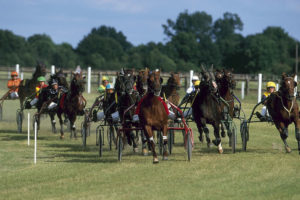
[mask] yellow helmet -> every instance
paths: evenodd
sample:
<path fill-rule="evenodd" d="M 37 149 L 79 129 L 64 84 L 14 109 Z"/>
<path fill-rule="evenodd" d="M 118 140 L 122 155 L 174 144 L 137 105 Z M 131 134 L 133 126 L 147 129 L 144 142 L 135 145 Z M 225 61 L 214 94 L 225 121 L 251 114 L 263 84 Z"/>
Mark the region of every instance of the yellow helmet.
<path fill-rule="evenodd" d="M 273 82 L 267 82 L 267 88 L 273 87 L 276 88 L 276 84 Z"/>
<path fill-rule="evenodd" d="M 107 76 L 103 76 L 102 79 L 102 81 L 109 81 L 108 77 Z"/>
<path fill-rule="evenodd" d="M 200 85 L 200 80 L 196 80 L 198 81 L 195 81 L 194 86 L 196 86 Z"/>

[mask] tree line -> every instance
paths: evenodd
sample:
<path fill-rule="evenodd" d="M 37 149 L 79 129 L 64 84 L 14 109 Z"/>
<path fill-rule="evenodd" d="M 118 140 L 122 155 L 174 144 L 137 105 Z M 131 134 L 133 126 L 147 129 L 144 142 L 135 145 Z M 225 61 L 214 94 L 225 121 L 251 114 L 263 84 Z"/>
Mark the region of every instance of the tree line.
<path fill-rule="evenodd" d="M 19 63 L 22 66 L 34 66 L 37 61 L 41 61 L 48 65 L 53 65 L 64 68 L 73 68 L 77 65 L 86 66 L 91 66 L 95 69 L 109 70 L 125 67 L 140 69 L 148 66 L 150 69 L 159 68 L 165 71 L 186 71 L 192 69 L 199 72 L 201 64 L 208 66 L 213 65 L 217 68 L 227 68 L 232 69 L 237 73 L 255 73 L 259 72 L 268 73 L 278 73 L 285 72 L 290 73 L 294 71 L 296 50 L 295 45 L 300 42 L 289 36 L 282 27 L 266 27 L 263 32 L 244 37 L 240 33 L 243 29 L 243 22 L 237 14 L 227 12 L 220 18 L 214 21 L 211 15 L 198 11 L 190 14 L 187 10 L 178 15 L 176 20 L 167 19 L 166 23 L 162 25 L 166 41 L 156 43 L 152 42 L 135 46 L 130 43 L 121 31 L 117 31 L 114 27 L 102 26 L 93 29 L 81 40 L 75 49 L 69 43 L 56 44 L 52 41 L 51 37 L 45 34 L 36 34 L 26 38 L 16 35 L 12 32 L 7 30 L 0 30 L 0 65 L 9 66 Z"/>

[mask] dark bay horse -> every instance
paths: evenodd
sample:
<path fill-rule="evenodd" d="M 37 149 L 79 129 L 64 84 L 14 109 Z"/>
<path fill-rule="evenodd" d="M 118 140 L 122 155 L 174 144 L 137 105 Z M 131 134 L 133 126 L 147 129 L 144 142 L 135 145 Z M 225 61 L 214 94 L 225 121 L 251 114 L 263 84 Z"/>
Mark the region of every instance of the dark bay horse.
<path fill-rule="evenodd" d="M 223 103 L 221 103 L 221 108 L 223 112 L 225 112 L 229 113 L 230 116 L 233 120 L 234 108 L 234 98 L 232 94 L 234 87 L 235 89 L 236 83 L 234 77 L 231 71 L 226 69 L 222 69 L 224 70 L 216 70 L 215 75 L 216 81 L 218 88 L 219 95 L 225 100 L 228 105 L 228 106 Z M 222 137 L 225 137 L 225 133 L 223 125 L 221 125 L 221 133 Z M 232 133 L 228 132 L 229 139 L 231 138 L 231 134 Z M 227 132 L 228 131 L 228 127 L 225 128 L 227 128 Z"/>
<path fill-rule="evenodd" d="M 59 119 L 61 130 L 60 129 L 61 134 L 60 138 L 62 139 L 64 138 L 63 125 L 62 115 L 63 113 L 66 115 L 70 122 L 71 129 L 71 133 L 70 137 L 74 136 L 76 139 L 76 128 L 74 123 L 75 123 L 77 115 L 83 115 L 84 113 L 84 109 L 87 103 L 85 99 L 82 94 L 84 91 L 86 81 L 85 80 L 85 76 L 82 75 L 82 71 L 79 73 L 74 73 L 73 76 L 68 93 L 66 95 L 62 96 L 63 100 L 61 99 L 59 105 L 57 109 L 57 115 Z"/>
<path fill-rule="evenodd" d="M 45 76 L 46 74 L 46 67 L 43 63 L 39 62 L 38 62 L 36 66 L 36 68 L 31 79 L 25 79 L 21 81 L 18 92 L 19 96 L 20 104 L 21 111 L 22 110 L 24 109 L 24 105 L 23 103 L 26 97 L 30 97 L 34 95 L 35 95 L 35 88 L 38 83 L 37 78 L 41 76 Z"/>
<path fill-rule="evenodd" d="M 155 146 L 153 130 L 162 131 L 163 133 L 163 139 L 164 143 L 163 147 L 164 151 L 163 156 L 163 160 L 167 160 L 168 155 L 167 148 L 167 135 L 168 119 L 168 115 L 164 106 L 160 99 L 159 95 L 161 91 L 161 87 L 162 79 L 160 76 L 160 71 L 156 70 L 156 71 L 150 73 L 148 80 L 148 91 L 140 105 L 140 110 L 139 115 L 140 123 L 146 135 L 148 142 L 150 143 L 153 154 L 153 163 L 158 163 L 159 161 L 155 150 Z"/>
<path fill-rule="evenodd" d="M 39 130 L 40 120 L 40 115 L 45 112 L 49 114 L 51 120 L 52 130 L 53 133 L 56 133 L 56 123 L 55 119 L 56 109 L 58 108 L 51 110 L 47 110 L 47 108 L 48 104 L 52 101 L 58 101 L 58 100 L 62 94 L 67 92 L 69 87 L 67 82 L 66 79 L 66 75 L 64 74 L 62 69 L 58 70 L 57 69 L 55 74 L 51 75 L 49 81 L 48 80 L 49 85 L 47 88 L 43 89 L 39 96 L 39 98 L 36 106 L 38 110 L 37 114 L 35 115 L 36 117 L 37 124 Z M 50 91 L 52 86 L 51 85 L 54 80 L 58 82 L 59 90 L 59 92 L 57 98 L 55 95 L 55 99 L 51 99 L 54 98 Z"/>
<path fill-rule="evenodd" d="M 136 80 L 136 76 L 134 74 L 134 70 L 130 69 L 124 70 L 123 68 L 123 73 L 119 74 L 116 80 L 115 87 L 115 91 L 117 94 L 118 111 L 120 116 L 121 121 L 124 128 L 131 128 L 132 126 L 131 122 L 134 114 L 135 109 L 135 105 L 138 99 L 138 92 L 134 90 L 134 85 Z M 133 151 L 137 153 L 137 143 L 135 134 L 131 131 L 125 130 L 125 134 L 127 138 L 128 144 L 133 146 Z"/>
<path fill-rule="evenodd" d="M 217 91 L 214 74 L 207 71 L 203 67 L 202 72 L 202 77 L 200 85 L 200 92 L 197 93 L 193 103 L 192 108 L 193 116 L 200 134 L 200 139 L 202 138 L 203 132 L 205 133 L 208 146 L 210 146 L 211 141 L 209 137 L 209 131 L 206 124 L 211 124 L 214 129 L 214 134 L 216 139 L 212 141 L 218 148 L 219 153 L 223 153 L 223 149 L 221 144 L 221 140 L 219 132 L 222 118 L 222 108 L 217 96 Z"/>
<path fill-rule="evenodd" d="M 267 100 L 266 104 L 268 111 L 271 116 L 274 123 L 280 134 L 281 138 L 284 143 L 287 154 L 291 152 L 291 148 L 287 144 L 286 140 L 288 136 L 288 128 L 289 124 L 294 123 L 295 127 L 295 133 L 298 144 L 298 150 L 300 155 L 300 128 L 299 109 L 294 92 L 294 88 L 298 85 L 294 80 L 295 75 L 293 76 L 288 76 L 283 72 L 279 91 L 271 93 Z"/>

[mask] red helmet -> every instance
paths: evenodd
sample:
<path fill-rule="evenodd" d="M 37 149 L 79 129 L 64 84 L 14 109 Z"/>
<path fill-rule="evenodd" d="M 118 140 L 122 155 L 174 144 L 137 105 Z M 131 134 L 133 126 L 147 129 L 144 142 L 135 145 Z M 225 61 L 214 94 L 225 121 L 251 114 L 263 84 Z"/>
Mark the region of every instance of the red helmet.
<path fill-rule="evenodd" d="M 14 72 L 11 72 L 11 76 L 18 76 L 18 73 L 16 71 L 12 71 Z"/>

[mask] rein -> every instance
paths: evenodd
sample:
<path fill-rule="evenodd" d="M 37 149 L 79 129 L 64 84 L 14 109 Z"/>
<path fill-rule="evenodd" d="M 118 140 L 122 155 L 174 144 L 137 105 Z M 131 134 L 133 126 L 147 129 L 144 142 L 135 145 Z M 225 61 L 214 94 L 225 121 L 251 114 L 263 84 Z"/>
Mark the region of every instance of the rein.
<path fill-rule="evenodd" d="M 277 93 L 274 93 L 276 96 L 280 98 L 282 105 L 285 110 L 285 112 L 286 110 L 290 118 L 290 114 L 294 105 L 295 96 L 292 100 L 292 104 L 289 110 L 286 106 L 285 108 L 282 97 L 276 92 Z"/>

